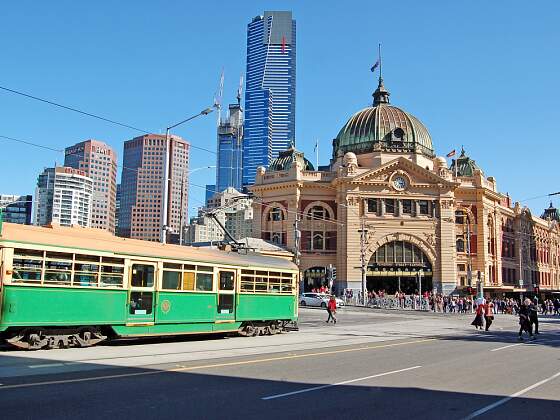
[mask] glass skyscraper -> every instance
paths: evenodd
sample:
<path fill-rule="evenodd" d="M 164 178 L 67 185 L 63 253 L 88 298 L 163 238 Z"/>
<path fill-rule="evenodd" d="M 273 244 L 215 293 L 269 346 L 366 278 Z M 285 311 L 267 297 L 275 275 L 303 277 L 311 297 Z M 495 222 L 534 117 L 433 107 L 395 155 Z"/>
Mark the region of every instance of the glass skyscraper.
<path fill-rule="evenodd" d="M 246 79 L 244 137 L 242 150 L 243 172 L 243 185 L 248 185 L 254 182 L 257 166 L 267 166 L 280 152 L 287 149 L 295 140 L 296 45 L 296 23 L 290 11 L 266 11 L 263 16 L 256 16 L 248 26 L 247 37 L 247 64 Z"/>
<path fill-rule="evenodd" d="M 217 174 L 215 190 L 211 195 L 217 192 L 222 192 L 231 186 L 240 192 L 242 185 L 242 153 L 243 131 L 243 121 L 242 110 L 239 104 L 229 104 L 227 120 L 220 122 L 218 129 Z"/>

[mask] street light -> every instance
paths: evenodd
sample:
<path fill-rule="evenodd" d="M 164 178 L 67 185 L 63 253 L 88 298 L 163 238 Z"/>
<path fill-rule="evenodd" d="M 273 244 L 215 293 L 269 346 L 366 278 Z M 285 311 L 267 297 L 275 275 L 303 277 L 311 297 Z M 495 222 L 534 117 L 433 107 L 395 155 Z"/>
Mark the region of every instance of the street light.
<path fill-rule="evenodd" d="M 168 224 L 169 214 L 169 204 L 170 175 L 170 130 L 176 127 L 203 115 L 207 115 L 213 112 L 213 108 L 207 108 L 196 114 L 166 128 L 166 152 L 165 156 L 164 179 L 163 208 L 161 235 L 161 239 L 162 243 L 166 243 L 167 236 L 166 232 L 169 228 Z"/>

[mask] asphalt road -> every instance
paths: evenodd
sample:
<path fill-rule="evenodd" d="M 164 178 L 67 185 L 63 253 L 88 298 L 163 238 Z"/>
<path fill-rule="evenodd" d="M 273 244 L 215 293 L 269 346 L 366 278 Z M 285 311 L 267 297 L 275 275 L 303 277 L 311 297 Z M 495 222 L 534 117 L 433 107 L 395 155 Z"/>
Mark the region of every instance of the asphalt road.
<path fill-rule="evenodd" d="M 498 315 L 492 332 L 476 332 L 470 325 L 471 316 L 420 314 L 347 309 L 340 312 L 337 325 L 325 324 L 325 311 L 305 309 L 301 313 L 300 331 L 268 337 L 200 337 L 131 341 L 85 349 L 50 350 L 33 352 L 5 351 L 0 353 L 0 411 L 2 418 L 158 418 L 170 416 L 198 419 L 274 419 L 299 418 L 367 419 L 374 418 L 409 419 L 489 418 L 494 419 L 560 419 L 560 319 L 541 319 L 541 336 L 534 342 L 517 342 L 515 317 Z"/>

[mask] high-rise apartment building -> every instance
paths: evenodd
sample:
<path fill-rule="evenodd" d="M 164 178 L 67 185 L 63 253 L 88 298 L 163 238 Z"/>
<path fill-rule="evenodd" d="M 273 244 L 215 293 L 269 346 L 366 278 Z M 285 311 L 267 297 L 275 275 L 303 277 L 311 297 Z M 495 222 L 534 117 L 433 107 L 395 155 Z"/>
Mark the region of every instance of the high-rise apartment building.
<path fill-rule="evenodd" d="M 247 37 L 247 55 L 243 152 L 243 184 L 248 185 L 254 183 L 257 166 L 267 166 L 280 152 L 288 148 L 295 139 L 296 67 L 296 23 L 290 11 L 268 11 L 262 16 L 256 16 L 248 26 Z"/>
<path fill-rule="evenodd" d="M 32 223 L 32 195 L 0 195 L 0 209 L 2 209 L 2 219 L 4 222 L 13 223 L 24 224 L 28 225 Z"/>
<path fill-rule="evenodd" d="M 53 223 L 57 223 L 64 226 L 78 225 L 84 227 L 91 227 L 92 204 L 93 194 L 93 182 L 91 178 L 87 177 L 84 171 L 68 167 L 55 167 L 45 169 L 38 177 L 36 192 L 35 196 L 36 200 L 35 205 L 34 224 L 43 226 Z"/>
<path fill-rule="evenodd" d="M 124 145 L 123 168 L 121 179 L 121 191 L 119 215 L 119 235 L 126 237 L 151 241 L 158 241 L 162 239 L 163 212 L 167 210 L 168 220 L 168 242 L 178 242 L 179 233 L 182 225 L 187 224 L 188 198 L 188 171 L 190 144 L 179 136 L 171 135 L 169 142 L 169 190 L 167 206 L 164 205 L 164 185 L 166 154 L 167 148 L 165 135 L 148 134 L 126 141 Z"/>
<path fill-rule="evenodd" d="M 207 215 L 209 211 L 213 212 L 215 216 L 220 222 L 236 240 L 252 236 L 253 209 L 252 206 L 253 200 L 247 195 L 241 193 L 232 187 L 228 187 L 224 191 L 214 194 L 207 202 L 207 207 L 199 210 L 198 217 L 193 217 L 188 227 L 187 242 L 192 243 L 218 241 L 222 241 L 228 239 L 224 231 L 219 225 L 214 218 Z"/>
<path fill-rule="evenodd" d="M 242 186 L 242 152 L 243 130 L 243 113 L 240 104 L 230 104 L 226 120 L 220 122 L 218 129 L 217 142 L 218 146 L 217 155 L 216 186 L 215 191 L 221 192 L 230 187 L 241 190 Z"/>
<path fill-rule="evenodd" d="M 115 234 L 116 216 L 115 218 L 116 206 L 116 192 L 117 160 L 115 151 L 109 146 L 103 142 L 95 140 L 87 140 L 66 148 L 64 166 L 82 170 L 93 182 L 93 199 L 91 221 L 91 227 L 96 228 L 105 229 Z"/>

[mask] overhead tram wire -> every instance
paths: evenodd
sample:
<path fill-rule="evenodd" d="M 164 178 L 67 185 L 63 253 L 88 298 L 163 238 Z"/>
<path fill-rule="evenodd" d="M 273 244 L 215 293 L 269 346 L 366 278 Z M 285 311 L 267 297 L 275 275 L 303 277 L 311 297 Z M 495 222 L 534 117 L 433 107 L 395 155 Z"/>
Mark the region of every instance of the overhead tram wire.
<path fill-rule="evenodd" d="M 0 85 L 0 90 L 2 90 L 34 100 L 77 113 L 106 122 L 126 128 L 145 134 L 152 134 L 153 132 L 124 123 L 98 115 L 65 105 L 46 99 L 42 98 L 26 93 L 5 87 Z M 190 144 L 191 148 L 200 150 L 217 155 L 217 152 L 212 150 Z M 5 136 L 0 136 L 3 138 L 9 138 Z M 20 142 L 24 143 L 26 142 L 22 141 Z"/>
<path fill-rule="evenodd" d="M 26 140 L 18 139 L 8 136 L 0 135 L 0 139 L 1 138 L 40 148 L 49 150 L 60 153 L 64 153 L 64 149 L 57 149 L 32 142 Z M 340 222 L 331 220 L 323 219 L 316 219 L 328 223 L 330 223 L 339 226 L 345 226 L 345 224 Z M 126 170 L 134 171 L 138 172 L 138 168 L 129 168 L 119 164 L 115 164 L 114 166 L 121 169 Z M 294 214 L 303 217 L 305 213 L 297 211 L 285 209 L 287 213 Z M 189 182 L 189 184 L 202 189 L 206 190 L 206 187 Z M 257 202 L 257 204 L 264 207 L 269 205 L 267 203 L 263 203 L 261 199 L 259 199 L 262 202 Z M 253 200 L 257 200 L 257 197 L 253 197 L 252 196 Z M 218 192 L 215 190 L 211 190 L 215 193 Z"/>

